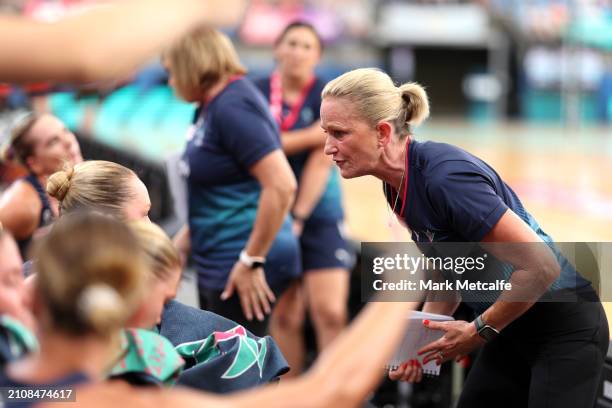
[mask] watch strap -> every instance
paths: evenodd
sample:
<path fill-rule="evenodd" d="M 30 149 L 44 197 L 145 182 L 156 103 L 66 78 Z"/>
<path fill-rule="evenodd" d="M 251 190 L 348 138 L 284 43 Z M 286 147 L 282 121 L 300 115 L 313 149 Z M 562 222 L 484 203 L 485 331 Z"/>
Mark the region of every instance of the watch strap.
<path fill-rule="evenodd" d="M 487 342 L 495 338 L 500 332 L 499 330 L 490 325 L 486 324 L 482 318 L 482 315 L 480 315 L 474 320 L 474 324 L 476 328 L 478 335 L 482 338 Z"/>
<path fill-rule="evenodd" d="M 485 325 L 482 319 L 482 315 L 478 315 L 474 321 L 474 322 L 476 329 L 477 332 L 481 332 L 480 331 Z"/>
<path fill-rule="evenodd" d="M 251 256 L 247 254 L 246 250 L 242 250 L 239 257 L 239 260 L 248 267 L 252 269 L 258 268 L 259 267 L 263 267 L 266 261 L 266 257 Z"/>

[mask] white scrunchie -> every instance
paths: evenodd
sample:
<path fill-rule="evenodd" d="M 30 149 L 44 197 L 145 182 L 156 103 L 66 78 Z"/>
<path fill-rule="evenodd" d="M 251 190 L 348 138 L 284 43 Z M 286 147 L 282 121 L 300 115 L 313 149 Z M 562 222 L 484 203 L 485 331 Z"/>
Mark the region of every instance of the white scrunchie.
<path fill-rule="evenodd" d="M 123 307 L 123 300 L 114 288 L 104 283 L 97 283 L 86 288 L 80 295 L 78 301 L 78 305 L 81 316 L 92 323 L 96 326 L 105 321 L 117 319 L 121 314 Z"/>

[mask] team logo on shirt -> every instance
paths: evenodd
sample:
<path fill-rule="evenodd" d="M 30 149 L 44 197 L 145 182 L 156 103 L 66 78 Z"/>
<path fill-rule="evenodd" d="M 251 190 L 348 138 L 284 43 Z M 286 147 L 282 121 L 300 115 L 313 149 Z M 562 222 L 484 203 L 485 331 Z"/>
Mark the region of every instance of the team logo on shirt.
<path fill-rule="evenodd" d="M 222 355 L 229 353 L 233 354 L 233 359 L 229 367 L 220 378 L 227 379 L 233 379 L 241 376 L 248 372 L 250 368 L 256 365 L 258 369 L 260 379 L 262 378 L 264 365 L 267 354 L 267 343 L 265 338 L 261 338 L 256 340 L 248 336 L 244 327 L 238 325 L 231 329 L 223 332 L 214 332 L 205 339 L 179 344 L 176 348 L 177 352 L 184 358 L 195 360 L 196 364 L 200 364 L 208 362 Z"/>
<path fill-rule="evenodd" d="M 193 141 L 194 145 L 199 147 L 203 145 L 204 139 L 206 134 L 206 130 L 205 126 L 200 126 L 202 127 L 197 128 L 194 133 L 193 136 Z"/>
<path fill-rule="evenodd" d="M 313 122 L 314 118 L 314 114 L 312 109 L 308 107 L 304 107 L 306 108 L 303 108 L 300 116 L 301 116 L 301 120 L 306 123 L 310 123 Z"/>
<path fill-rule="evenodd" d="M 257 364 L 260 378 L 263 376 L 263 367 L 267 352 L 267 344 L 265 338 L 261 338 L 257 341 L 247 336 L 246 331 L 241 325 L 225 332 L 214 332 L 215 340 L 217 344 L 235 339 L 239 341 L 238 350 L 231 365 L 222 376 L 222 378 L 229 379 L 239 377 L 249 370 L 253 365 Z"/>
<path fill-rule="evenodd" d="M 205 116 L 201 114 L 195 123 L 188 128 L 186 136 L 187 142 L 193 141 L 194 145 L 199 147 L 203 145 L 203 141 L 206 134 L 206 122 L 204 117 Z"/>

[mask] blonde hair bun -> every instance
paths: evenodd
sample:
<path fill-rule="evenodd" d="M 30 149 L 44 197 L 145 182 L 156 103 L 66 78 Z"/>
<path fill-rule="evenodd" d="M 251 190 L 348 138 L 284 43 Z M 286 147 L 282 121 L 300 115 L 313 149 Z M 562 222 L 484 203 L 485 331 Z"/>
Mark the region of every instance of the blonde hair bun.
<path fill-rule="evenodd" d="M 403 84 L 399 88 L 400 92 L 405 105 L 406 115 L 406 122 L 413 126 L 418 126 L 429 117 L 430 111 L 428 98 L 426 92 L 422 86 L 417 83 L 412 82 Z"/>
<path fill-rule="evenodd" d="M 69 167 L 69 168 L 56 172 L 49 177 L 47 184 L 46 189 L 49 195 L 55 198 L 59 201 L 63 201 L 66 195 L 70 188 L 72 179 L 74 172 L 74 167 Z"/>

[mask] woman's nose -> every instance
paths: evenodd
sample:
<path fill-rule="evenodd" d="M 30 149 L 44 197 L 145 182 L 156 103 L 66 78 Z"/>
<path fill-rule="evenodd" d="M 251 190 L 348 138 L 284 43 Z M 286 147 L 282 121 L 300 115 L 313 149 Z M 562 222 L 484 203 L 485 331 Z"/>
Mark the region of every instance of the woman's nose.
<path fill-rule="evenodd" d="M 328 135 L 326 137 L 324 148 L 324 152 L 326 155 L 330 155 L 334 154 L 337 150 L 333 138 Z"/>

